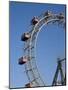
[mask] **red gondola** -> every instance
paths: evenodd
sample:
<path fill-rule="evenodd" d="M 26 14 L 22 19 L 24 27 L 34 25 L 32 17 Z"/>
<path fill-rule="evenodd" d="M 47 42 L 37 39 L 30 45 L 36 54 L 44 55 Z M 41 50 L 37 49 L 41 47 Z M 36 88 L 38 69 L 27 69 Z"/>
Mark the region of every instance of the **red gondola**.
<path fill-rule="evenodd" d="M 52 13 L 48 10 L 49 11 L 46 11 L 44 15 L 46 16 L 50 16 L 51 14 Z"/>
<path fill-rule="evenodd" d="M 29 33 L 24 33 L 21 37 L 21 41 L 25 41 L 29 39 L 30 37 Z"/>
<path fill-rule="evenodd" d="M 44 15 L 45 16 L 46 16 L 45 20 L 47 21 L 50 16 L 52 15 L 50 11 L 49 10 L 45 12 Z"/>
<path fill-rule="evenodd" d="M 32 87 L 31 83 L 29 83 L 24 86 L 27 88 L 31 88 Z"/>
<path fill-rule="evenodd" d="M 27 57 L 25 56 L 26 57 L 22 56 L 24 57 L 19 58 L 19 62 L 17 62 L 21 65 L 25 64 L 27 61 Z"/>
<path fill-rule="evenodd" d="M 36 17 L 34 17 L 31 22 L 32 25 L 36 25 L 38 22 L 38 18 Z"/>
<path fill-rule="evenodd" d="M 63 13 L 60 13 L 57 17 L 57 18 L 62 19 L 64 19 L 64 17 Z"/>

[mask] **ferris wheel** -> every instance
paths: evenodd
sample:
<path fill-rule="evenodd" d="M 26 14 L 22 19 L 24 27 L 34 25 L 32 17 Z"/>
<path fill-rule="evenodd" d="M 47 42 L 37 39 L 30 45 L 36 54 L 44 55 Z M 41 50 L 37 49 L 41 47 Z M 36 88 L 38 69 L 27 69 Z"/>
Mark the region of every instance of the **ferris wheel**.
<path fill-rule="evenodd" d="M 24 64 L 25 66 L 25 71 L 29 81 L 29 83 L 24 86 L 27 87 L 35 87 L 42 86 L 46 86 L 46 85 L 41 76 L 38 70 L 36 62 L 36 46 L 37 40 L 39 33 L 42 29 L 42 28 L 44 25 L 48 25 L 49 23 L 53 23 L 52 24 L 56 22 L 60 23 L 61 24 L 65 25 L 65 17 L 63 13 L 55 14 L 48 10 L 49 11 L 47 11 L 43 13 L 39 16 L 36 17 L 35 15 L 31 21 L 31 27 L 29 31 L 25 33 L 21 36 L 21 41 L 24 41 L 24 57 L 23 55 L 20 59 L 19 57 L 19 64 L 22 65 Z"/>

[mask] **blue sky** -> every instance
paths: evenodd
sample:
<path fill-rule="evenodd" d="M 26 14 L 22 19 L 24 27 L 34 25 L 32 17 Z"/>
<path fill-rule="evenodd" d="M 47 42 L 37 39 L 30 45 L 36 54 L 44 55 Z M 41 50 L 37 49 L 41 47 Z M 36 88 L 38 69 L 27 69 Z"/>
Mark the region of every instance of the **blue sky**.
<path fill-rule="evenodd" d="M 10 17 L 9 16 L 10 20 L 9 22 L 10 28 L 9 27 L 10 31 L 10 86 L 11 88 L 20 87 L 24 87 L 27 82 L 28 84 L 28 80 L 26 74 L 24 72 L 24 65 L 20 66 L 19 64 L 18 66 L 18 61 L 19 57 L 20 57 L 24 54 L 23 49 L 24 44 L 21 40 L 21 36 L 24 32 L 28 31 L 28 27 L 31 25 L 30 22 L 33 16 L 38 16 L 42 13 L 48 10 L 52 11 L 54 13 L 58 13 L 62 12 L 65 13 L 65 5 L 51 4 L 46 4 L 32 3 L 14 2 L 10 1 L 9 11 Z M 57 25 L 58 24 L 51 24 L 47 25 L 48 26 L 43 27 L 39 35 L 37 43 L 37 65 L 40 73 L 43 79 L 46 84 L 47 85 L 51 85 L 54 75 L 55 71 L 56 71 L 57 59 L 59 57 L 63 58 L 65 53 L 65 36 L 64 32 L 65 33 L 63 28 L 62 27 Z"/>

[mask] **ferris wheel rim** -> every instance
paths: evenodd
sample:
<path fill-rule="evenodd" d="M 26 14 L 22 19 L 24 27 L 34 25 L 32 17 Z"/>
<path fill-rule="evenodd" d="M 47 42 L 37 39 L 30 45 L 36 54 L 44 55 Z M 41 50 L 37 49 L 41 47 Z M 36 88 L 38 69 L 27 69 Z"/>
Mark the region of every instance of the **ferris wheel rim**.
<path fill-rule="evenodd" d="M 29 43 L 31 45 L 32 42 L 32 38 L 35 30 L 35 27 L 40 23 L 41 20 L 43 20 L 45 17 L 42 18 L 36 25 L 34 28 L 34 29 L 31 34 L 30 43 Z M 41 26 L 40 30 L 39 30 L 38 34 L 41 31 L 41 29 L 45 24 Z M 34 75 L 34 72 L 32 68 L 32 65 L 31 65 L 31 68 Z M 56 20 L 59 21 L 59 19 L 53 19 L 54 21 Z M 31 49 L 30 49 L 30 57 L 31 57 Z M 37 37 L 39 36 L 37 35 L 37 37 L 36 37 L 36 42 L 37 42 Z M 35 43 L 35 48 L 36 48 L 36 43 Z M 38 68 L 36 68 L 38 70 Z M 57 14 L 54 14 L 57 15 Z M 31 62 L 30 63 L 31 64 Z M 40 72 L 38 71 L 38 72 Z M 52 20 L 51 21 L 52 21 Z M 49 22 L 50 22 L 50 21 Z M 47 23 L 46 23 L 47 24 Z M 37 65 L 36 65 L 37 66 Z M 40 74 L 39 74 L 40 75 Z M 41 79 L 42 80 L 42 79 Z M 30 82 L 31 82 L 31 81 Z"/>

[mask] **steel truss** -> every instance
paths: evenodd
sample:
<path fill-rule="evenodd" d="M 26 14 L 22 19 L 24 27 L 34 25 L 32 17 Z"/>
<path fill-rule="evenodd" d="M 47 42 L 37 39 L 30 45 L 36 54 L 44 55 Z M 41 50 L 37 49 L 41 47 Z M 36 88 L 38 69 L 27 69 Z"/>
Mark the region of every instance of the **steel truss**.
<path fill-rule="evenodd" d="M 57 68 L 55 73 L 54 78 L 52 83 L 52 86 L 56 86 L 56 85 L 66 85 L 66 70 L 65 70 L 65 73 L 63 72 L 63 69 L 62 69 L 62 64 L 64 60 L 66 64 L 66 58 L 63 59 L 58 58 L 58 62 L 57 62 Z M 58 81 L 58 76 L 60 71 L 60 77 L 61 77 L 61 80 L 60 81 Z M 65 66 L 65 65 L 64 65 Z M 65 69 L 66 69 L 66 68 Z"/>

